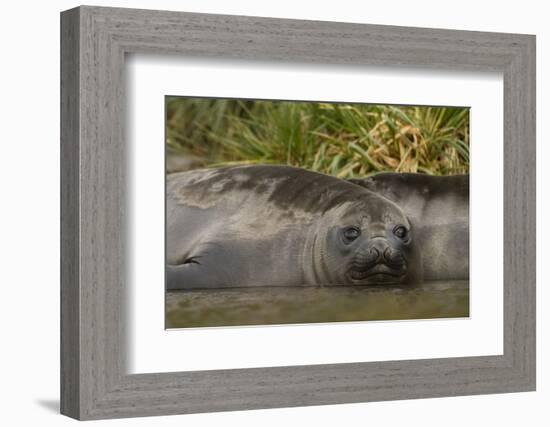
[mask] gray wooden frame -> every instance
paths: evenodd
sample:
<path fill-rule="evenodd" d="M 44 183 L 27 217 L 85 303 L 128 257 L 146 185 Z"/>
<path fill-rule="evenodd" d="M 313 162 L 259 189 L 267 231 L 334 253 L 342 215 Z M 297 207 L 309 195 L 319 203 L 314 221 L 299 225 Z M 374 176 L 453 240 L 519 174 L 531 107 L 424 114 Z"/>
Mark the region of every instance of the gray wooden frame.
<path fill-rule="evenodd" d="M 527 391 L 535 389 L 535 36 L 476 32 L 172 12 L 90 7 L 84 6 L 61 13 L 61 413 L 79 419 L 94 419 L 359 402 L 474 394 Z M 204 371 L 128 375 L 125 370 L 125 313 L 126 249 L 125 198 L 126 178 L 124 126 L 124 60 L 126 52 L 177 54 L 198 57 L 236 58 L 334 64 L 410 66 L 457 70 L 490 70 L 504 73 L 504 354 L 493 356 Z"/>

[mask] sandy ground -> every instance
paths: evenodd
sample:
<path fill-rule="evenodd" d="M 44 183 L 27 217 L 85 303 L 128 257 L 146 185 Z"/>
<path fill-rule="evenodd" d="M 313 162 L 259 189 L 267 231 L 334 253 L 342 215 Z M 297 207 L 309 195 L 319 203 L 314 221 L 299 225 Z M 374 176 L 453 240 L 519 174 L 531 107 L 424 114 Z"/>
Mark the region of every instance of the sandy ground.
<path fill-rule="evenodd" d="M 414 287 L 385 287 L 381 286 L 361 287 L 346 286 L 328 287 L 267 287 L 212 290 L 200 290 L 171 292 L 167 294 L 166 303 L 167 324 L 169 328 L 240 325 L 278 324 L 351 321 L 463 317 L 469 317 L 469 281 L 455 281 L 453 282 L 432 282 Z"/>

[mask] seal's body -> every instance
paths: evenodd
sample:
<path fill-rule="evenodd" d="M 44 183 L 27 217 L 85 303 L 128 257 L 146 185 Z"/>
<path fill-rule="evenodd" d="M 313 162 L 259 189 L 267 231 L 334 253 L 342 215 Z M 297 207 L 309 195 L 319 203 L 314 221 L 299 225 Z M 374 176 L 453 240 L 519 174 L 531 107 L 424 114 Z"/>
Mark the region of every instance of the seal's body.
<path fill-rule="evenodd" d="M 416 231 L 415 236 L 422 255 L 425 280 L 449 280 L 469 278 L 469 175 L 436 176 L 408 173 L 380 173 L 370 177 L 359 179 L 350 179 L 349 181 L 389 199 L 399 205 L 412 223 Z"/>
<path fill-rule="evenodd" d="M 422 268 L 411 225 L 401 209 L 393 202 L 362 187 L 331 176 L 291 167 L 260 165 L 198 170 L 168 175 L 167 182 L 167 285 L 168 290 L 181 289 L 256 286 L 343 285 L 390 283 L 413 283 L 421 280 Z"/>

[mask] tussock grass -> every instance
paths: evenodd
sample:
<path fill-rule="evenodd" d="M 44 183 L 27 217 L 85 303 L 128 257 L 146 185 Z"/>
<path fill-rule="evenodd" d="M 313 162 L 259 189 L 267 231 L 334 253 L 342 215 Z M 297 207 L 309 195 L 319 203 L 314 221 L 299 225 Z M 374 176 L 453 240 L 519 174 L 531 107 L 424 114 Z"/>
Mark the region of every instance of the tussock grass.
<path fill-rule="evenodd" d="M 346 178 L 369 175 L 380 171 L 415 172 L 439 175 L 469 173 L 469 112 L 467 108 L 318 103 L 310 102 L 262 101 L 185 98 L 167 98 L 167 147 L 170 153 L 177 153 L 194 159 L 194 166 L 199 167 L 241 164 L 287 164 Z"/>

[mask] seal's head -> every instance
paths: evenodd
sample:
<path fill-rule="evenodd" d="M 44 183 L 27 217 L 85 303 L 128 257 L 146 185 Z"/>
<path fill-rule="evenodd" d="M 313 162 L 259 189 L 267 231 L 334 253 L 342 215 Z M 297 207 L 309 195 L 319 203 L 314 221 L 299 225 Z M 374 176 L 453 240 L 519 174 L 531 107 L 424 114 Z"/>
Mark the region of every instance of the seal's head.
<path fill-rule="evenodd" d="M 414 237 L 412 227 L 408 219 L 397 205 L 385 198 L 369 192 L 369 195 L 344 203 L 325 212 L 316 229 L 312 250 L 314 254 L 313 270 L 317 283 L 339 285 L 401 284 L 419 281 L 419 255 L 414 247 Z"/>

